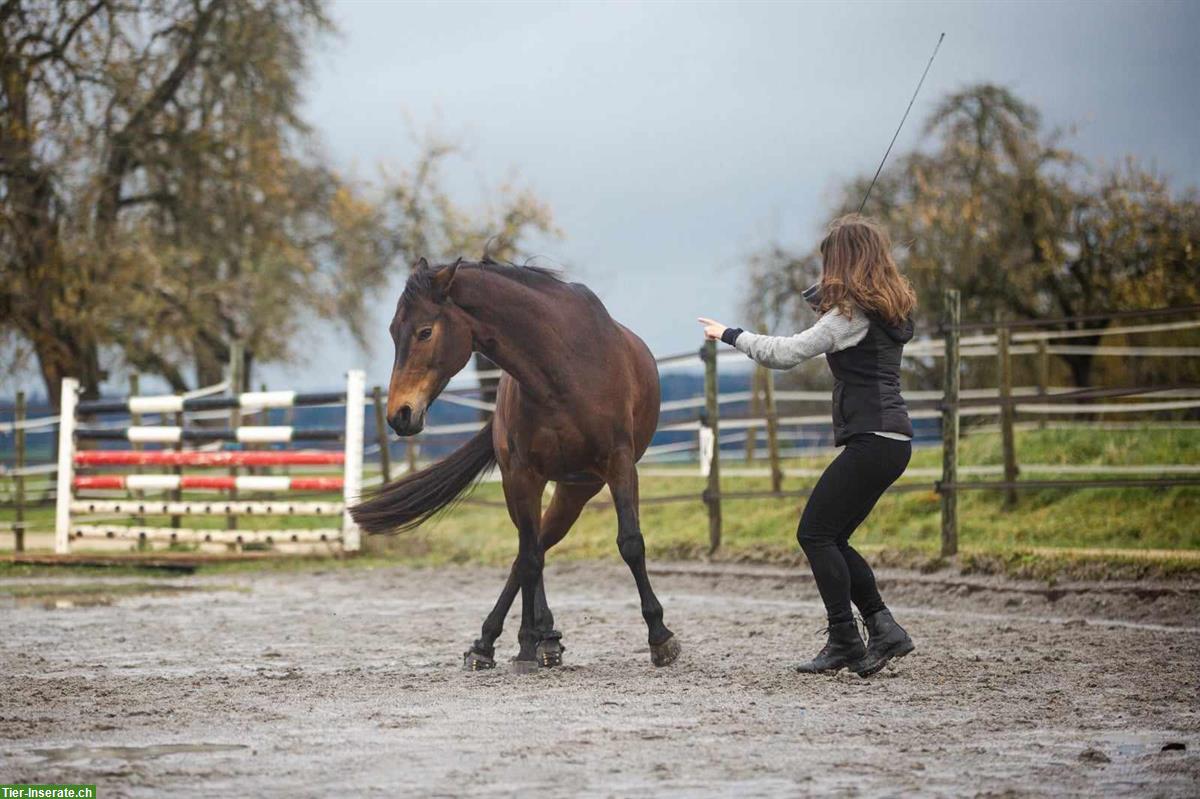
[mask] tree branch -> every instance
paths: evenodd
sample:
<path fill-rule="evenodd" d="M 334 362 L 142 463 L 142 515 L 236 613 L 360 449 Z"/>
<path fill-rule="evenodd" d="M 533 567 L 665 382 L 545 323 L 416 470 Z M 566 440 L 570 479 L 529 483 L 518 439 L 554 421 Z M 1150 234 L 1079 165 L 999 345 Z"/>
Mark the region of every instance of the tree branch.
<path fill-rule="evenodd" d="M 103 191 L 97 206 L 96 217 L 100 238 L 106 236 L 116 218 L 120 205 L 120 194 L 123 178 L 134 163 L 131 147 L 132 142 L 174 95 L 197 62 L 206 35 L 219 9 L 225 5 L 226 0 L 213 0 L 206 9 L 200 12 L 192 28 L 191 37 L 173 68 L 146 100 L 131 116 L 127 123 L 112 136 L 109 157 L 104 172 Z"/>
<path fill-rule="evenodd" d="M 120 207 L 126 207 L 148 203 L 160 203 L 166 205 L 174 205 L 175 197 L 168 192 L 162 191 L 129 196 L 121 198 L 118 203 Z"/>
<path fill-rule="evenodd" d="M 40 54 L 32 59 L 31 63 L 35 65 L 55 57 L 62 58 L 74 38 L 86 23 L 102 9 L 107 5 L 107 0 L 98 0 L 85 11 L 70 27 L 59 42 L 53 44 L 50 50 Z"/>

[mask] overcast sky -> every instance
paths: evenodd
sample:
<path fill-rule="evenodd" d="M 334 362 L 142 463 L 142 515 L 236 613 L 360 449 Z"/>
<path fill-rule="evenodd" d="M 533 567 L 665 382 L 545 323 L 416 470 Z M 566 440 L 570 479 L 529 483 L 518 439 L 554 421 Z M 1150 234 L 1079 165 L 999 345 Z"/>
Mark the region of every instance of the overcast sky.
<path fill-rule="evenodd" d="M 1132 154 L 1172 176 L 1176 187 L 1200 183 L 1200 50 L 1200 2 L 1026 3 L 414 3 L 348 0 L 331 8 L 341 34 L 314 54 L 305 109 L 327 154 L 342 168 L 367 178 L 381 165 L 403 166 L 413 156 L 412 131 L 434 128 L 463 145 L 468 155 L 448 175 L 462 205 L 477 206 L 497 184 L 516 175 L 550 205 L 565 236 L 535 248 L 597 292 L 614 316 L 643 336 L 656 353 L 674 352 L 699 345 L 698 313 L 736 324 L 744 297 L 744 256 L 773 238 L 795 247 L 809 247 L 827 220 L 833 188 L 848 177 L 875 169 L 940 32 L 947 37 L 898 144 L 899 152 L 921 145 L 921 123 L 940 95 L 983 80 L 1004 84 L 1040 108 L 1048 126 L 1078 126 L 1073 145 L 1091 158 L 1111 162 Z M 343 336 L 314 327 L 308 363 L 259 373 L 274 386 L 323 387 L 348 366 L 366 366 L 369 382 L 386 382 L 391 353 L 386 328 L 396 297 L 390 290 L 374 303 L 373 353 L 358 352 Z"/>

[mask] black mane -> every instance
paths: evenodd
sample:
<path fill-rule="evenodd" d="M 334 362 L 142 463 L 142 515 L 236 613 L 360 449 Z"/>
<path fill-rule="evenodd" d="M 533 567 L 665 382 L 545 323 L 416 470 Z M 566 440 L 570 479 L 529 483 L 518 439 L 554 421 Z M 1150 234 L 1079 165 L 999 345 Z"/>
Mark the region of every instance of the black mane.
<path fill-rule="evenodd" d="M 520 266 L 509 262 L 500 262 L 489 259 L 477 262 L 460 261 L 459 269 L 476 269 L 509 279 L 530 287 L 544 286 L 549 282 L 562 284 L 563 278 L 559 271 L 548 268 L 529 265 Z M 448 268 L 449 264 L 430 265 L 426 261 L 413 270 L 408 279 L 399 302 L 406 307 L 419 298 L 428 298 L 432 296 L 433 278 L 441 269 Z"/>

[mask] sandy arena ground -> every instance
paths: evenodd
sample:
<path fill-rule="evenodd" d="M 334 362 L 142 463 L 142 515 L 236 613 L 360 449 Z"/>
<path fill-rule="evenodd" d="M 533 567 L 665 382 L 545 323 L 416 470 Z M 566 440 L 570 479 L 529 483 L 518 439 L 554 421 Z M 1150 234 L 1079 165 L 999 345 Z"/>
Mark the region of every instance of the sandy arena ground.
<path fill-rule="evenodd" d="M 0 601 L 0 782 L 96 782 L 102 796 L 318 795 L 348 787 L 365 796 L 580 796 L 1012 795 L 1200 795 L 1200 586 L 1115 593 L 1072 589 L 1048 597 L 1034 586 L 899 572 L 880 573 L 885 596 L 918 643 L 917 652 L 877 678 L 796 676 L 787 667 L 820 648 L 821 613 L 813 585 L 794 570 L 658 564 L 653 580 L 685 653 L 672 668 L 652 668 L 631 577 L 621 564 L 550 565 L 547 590 L 568 650 L 564 667 L 528 675 L 461 672 L 461 655 L 501 587 L 502 573 L 494 569 L 383 569 L 162 579 L 163 584 L 197 589 L 117 597 L 108 605 L 63 607 L 52 598 Z M 497 656 L 514 652 L 516 618 L 511 618 Z"/>

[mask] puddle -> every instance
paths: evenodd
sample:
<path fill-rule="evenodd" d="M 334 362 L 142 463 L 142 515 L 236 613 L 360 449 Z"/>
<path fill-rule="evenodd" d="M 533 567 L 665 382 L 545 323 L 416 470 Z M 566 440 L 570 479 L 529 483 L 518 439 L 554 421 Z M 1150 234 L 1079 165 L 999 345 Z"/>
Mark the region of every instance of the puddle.
<path fill-rule="evenodd" d="M 82 584 L 21 585 L 0 586 L 0 599 L 9 598 L 19 607 L 39 607 L 50 610 L 109 606 L 124 598 L 145 597 L 166 597 L 206 590 L 222 590 L 208 586 L 182 586 L 163 583 L 86 583 Z"/>
<path fill-rule="evenodd" d="M 99 595 L 92 596 L 80 596 L 69 598 L 17 598 L 15 603 L 19 606 L 39 606 L 47 610 L 53 610 L 104 606 L 111 606 L 115 600 L 113 596 Z"/>
<path fill-rule="evenodd" d="M 1172 729 L 1150 729 L 1101 732 L 1074 729 L 1065 737 L 1062 730 L 1040 729 L 1006 736 L 1005 752 L 1015 755 L 1032 745 L 1057 752 L 1066 759 L 1073 757 L 1079 761 L 1098 766 L 1126 767 L 1134 760 L 1161 758 L 1165 760 L 1191 750 L 1192 746 L 1188 735 Z"/>
<path fill-rule="evenodd" d="M 78 746 L 60 748 L 31 750 L 33 754 L 37 755 L 52 763 L 66 763 L 87 760 L 115 759 L 129 761 L 143 760 L 176 754 L 202 754 L 240 751 L 250 749 L 245 745 L 217 744 L 162 744 L 139 747 L 100 747 Z"/>
<path fill-rule="evenodd" d="M 1187 752 L 1187 744 L 1175 738 L 1158 736 L 1151 738 L 1134 741 L 1118 741 L 1112 746 L 1115 753 L 1121 757 L 1130 758 L 1148 755 L 1168 755 L 1178 751 Z"/>

